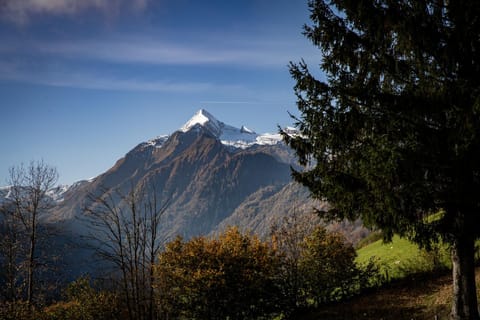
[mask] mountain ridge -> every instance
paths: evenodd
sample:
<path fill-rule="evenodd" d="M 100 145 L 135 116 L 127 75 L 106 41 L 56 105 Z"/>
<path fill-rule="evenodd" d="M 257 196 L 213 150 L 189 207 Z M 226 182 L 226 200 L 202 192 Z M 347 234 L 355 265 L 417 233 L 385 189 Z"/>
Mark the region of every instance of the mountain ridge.
<path fill-rule="evenodd" d="M 309 198 L 309 194 L 304 188 L 292 181 L 290 168 L 297 166 L 296 159 L 291 149 L 283 143 L 279 134 L 258 134 L 244 126 L 236 128 L 220 121 L 204 109 L 200 110 L 178 130 L 168 135 L 162 135 L 140 143 L 129 151 L 109 169 L 93 179 L 80 181 L 69 187 L 58 188 L 50 193 L 51 198 L 56 200 L 56 205 L 49 215 L 49 222 L 66 221 L 74 232 L 82 232 L 83 225 L 77 219 L 82 217 L 92 198 L 113 190 L 126 194 L 133 188 L 138 188 L 143 185 L 155 185 L 156 189 L 162 191 L 158 194 L 153 194 L 150 190 L 149 196 L 157 196 L 159 201 L 170 204 L 161 226 L 161 231 L 168 240 L 178 235 L 188 238 L 199 235 L 210 234 L 229 225 L 236 225 L 262 236 L 267 236 L 272 223 L 294 211 L 302 210 L 311 212 L 313 208 L 325 205 Z M 289 129 L 292 134 L 296 133 Z"/>
<path fill-rule="evenodd" d="M 270 144 L 257 143 L 257 138 L 262 136 L 244 126 L 236 128 L 218 120 L 204 109 L 200 109 L 184 126 L 169 135 L 163 135 L 140 143 L 129 151 L 108 170 L 89 182 L 82 183 L 74 190 L 65 192 L 63 200 L 54 211 L 54 220 L 69 220 L 82 215 L 88 194 L 99 194 L 103 191 L 118 188 L 125 194 L 129 188 L 144 184 L 153 184 L 162 191 L 161 201 L 171 203 L 171 208 L 164 224 L 163 232 L 170 238 L 178 234 L 188 238 L 200 234 L 207 234 L 215 230 L 218 224 L 229 217 L 248 197 L 259 189 L 271 186 L 279 189 L 291 181 L 290 171 L 293 155 L 286 145 L 282 143 L 279 137 Z M 235 143 L 225 143 L 224 137 L 236 138 Z M 250 137 L 248 141 L 240 139 L 245 136 Z"/>

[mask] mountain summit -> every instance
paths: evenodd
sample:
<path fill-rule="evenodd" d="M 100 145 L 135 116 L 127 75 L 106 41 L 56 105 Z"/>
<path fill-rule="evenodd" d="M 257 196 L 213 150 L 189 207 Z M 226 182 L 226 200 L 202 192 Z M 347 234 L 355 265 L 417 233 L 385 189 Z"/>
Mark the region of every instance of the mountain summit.
<path fill-rule="evenodd" d="M 201 109 L 195 113 L 193 117 L 184 124 L 180 129 L 181 132 L 187 132 L 193 130 L 205 130 L 216 138 L 220 140 L 222 144 L 236 148 L 246 149 L 247 148 L 254 145 L 274 145 L 282 141 L 280 134 L 258 134 L 245 126 L 241 126 L 241 128 L 237 128 L 220 121 L 215 118 L 214 116 L 204 109 Z"/>
<path fill-rule="evenodd" d="M 221 134 L 222 130 L 226 125 L 222 122 L 218 120 L 212 115 L 207 111 L 203 109 L 199 109 L 190 120 L 186 122 L 184 126 L 179 131 L 186 132 L 198 126 L 201 126 L 207 129 L 216 136 L 218 136 Z"/>

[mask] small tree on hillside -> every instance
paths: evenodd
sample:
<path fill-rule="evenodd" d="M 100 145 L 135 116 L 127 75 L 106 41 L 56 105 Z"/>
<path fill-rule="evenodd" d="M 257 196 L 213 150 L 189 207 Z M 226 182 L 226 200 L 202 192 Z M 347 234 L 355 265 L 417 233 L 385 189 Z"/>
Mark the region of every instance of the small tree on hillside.
<path fill-rule="evenodd" d="M 450 244 L 453 267 L 453 292 L 452 319 L 479 319 L 474 271 L 474 242 L 480 234 L 477 224 L 480 207 L 480 2 L 435 0 L 415 1 L 392 1 L 310 0 L 312 26 L 305 26 L 304 33 L 322 52 L 321 68 L 325 75 L 321 81 L 314 77 L 305 63 L 291 64 L 290 72 L 296 82 L 295 89 L 300 117 L 295 121 L 300 134 L 292 136 L 284 133 L 285 140 L 295 151 L 305 170 L 293 172 L 295 179 L 308 187 L 314 197 L 329 201 L 331 209 L 321 215 L 326 218 L 362 218 L 365 224 L 381 228 L 388 239 L 395 233 L 406 235 L 422 245 L 442 238 Z"/>
<path fill-rule="evenodd" d="M 302 243 L 303 248 L 302 257 L 300 261 L 300 268 L 304 276 L 304 288 L 305 300 L 312 301 L 315 305 L 338 300 L 348 297 L 359 291 L 361 278 L 361 270 L 355 263 L 356 252 L 352 245 L 347 243 L 345 239 L 341 234 L 328 232 L 324 227 L 318 226 L 313 232 L 306 237 Z"/>
<path fill-rule="evenodd" d="M 295 210 L 293 212 L 274 224 L 271 229 L 271 239 L 274 247 L 282 257 L 281 274 L 282 289 L 285 296 L 285 307 L 290 308 L 294 310 L 305 306 L 305 280 L 307 276 L 302 268 L 302 261 L 304 257 L 305 249 L 305 241 L 319 225 L 320 219 L 314 213 L 306 214 L 302 214 Z"/>
<path fill-rule="evenodd" d="M 333 301 L 338 301 L 350 297 L 375 284 L 379 278 L 378 269 L 373 262 L 363 265 L 356 265 L 356 252 L 352 245 L 339 233 L 327 231 L 325 227 L 320 224 L 319 218 L 309 214 L 299 215 L 294 213 L 272 230 L 272 240 L 281 260 L 279 274 L 279 283 L 284 297 L 282 303 L 283 311 L 295 313 L 295 311 Z"/>

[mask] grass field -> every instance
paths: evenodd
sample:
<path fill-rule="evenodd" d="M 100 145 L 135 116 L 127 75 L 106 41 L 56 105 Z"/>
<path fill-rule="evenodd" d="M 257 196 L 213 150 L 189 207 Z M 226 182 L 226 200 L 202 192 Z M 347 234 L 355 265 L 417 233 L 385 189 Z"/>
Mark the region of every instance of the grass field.
<path fill-rule="evenodd" d="M 368 262 L 372 257 L 379 264 L 381 272 L 389 279 L 392 280 L 406 277 L 411 274 L 433 271 L 435 269 L 447 269 L 449 266 L 449 260 L 448 251 L 446 247 L 442 245 L 430 252 L 421 249 L 415 244 L 405 239 L 394 235 L 392 242 L 384 243 L 383 240 L 379 240 L 357 250 L 357 262 L 361 264 Z"/>

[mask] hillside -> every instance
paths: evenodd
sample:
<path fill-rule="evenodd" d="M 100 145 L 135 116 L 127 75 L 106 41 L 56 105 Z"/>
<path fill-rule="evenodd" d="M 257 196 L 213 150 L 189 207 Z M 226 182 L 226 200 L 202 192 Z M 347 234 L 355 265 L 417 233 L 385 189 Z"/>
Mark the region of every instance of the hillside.
<path fill-rule="evenodd" d="M 449 273 L 438 276 L 434 274 L 419 276 L 412 276 L 396 282 L 388 286 L 355 298 L 349 301 L 330 306 L 304 316 L 303 319 L 310 320 L 318 319 L 327 320 L 362 319 L 405 320 L 431 320 L 436 319 L 441 320 L 448 319 L 450 310 L 451 297 L 452 291 L 452 278 Z M 476 268 L 477 295 L 480 295 L 480 268 Z"/>
<path fill-rule="evenodd" d="M 321 308 L 317 311 L 306 314 L 302 319 L 312 320 L 317 319 L 335 320 L 348 319 L 370 319 L 415 320 L 449 319 L 452 290 L 452 280 L 448 250 L 446 246 L 440 245 L 430 252 L 421 249 L 415 244 L 406 239 L 394 236 L 391 242 L 386 243 L 381 240 L 375 241 L 357 250 L 357 262 L 361 264 L 374 258 L 382 273 L 387 279 L 387 284 L 380 288 L 374 289 L 348 301 Z M 480 267 L 476 269 L 477 292 L 480 293 Z"/>
<path fill-rule="evenodd" d="M 394 236 L 391 242 L 384 243 L 383 240 L 378 240 L 357 250 L 357 262 L 361 264 L 368 262 L 373 256 L 379 266 L 382 273 L 386 277 L 391 280 L 403 278 L 413 273 L 424 272 L 428 272 L 437 269 L 448 269 L 450 265 L 450 258 L 445 246 L 440 245 L 430 252 L 421 249 L 415 244 L 404 238 Z"/>

